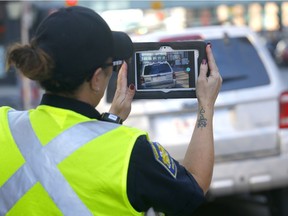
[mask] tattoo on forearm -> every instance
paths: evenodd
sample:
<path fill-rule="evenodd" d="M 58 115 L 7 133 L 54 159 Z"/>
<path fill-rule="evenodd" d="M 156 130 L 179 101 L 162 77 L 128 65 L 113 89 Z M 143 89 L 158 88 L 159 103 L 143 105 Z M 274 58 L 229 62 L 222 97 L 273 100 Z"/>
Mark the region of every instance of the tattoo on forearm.
<path fill-rule="evenodd" d="M 198 121 L 197 122 L 197 127 L 199 128 L 203 128 L 207 126 L 207 120 L 204 116 L 205 110 L 203 108 L 202 106 L 199 112 L 200 114 Z"/>

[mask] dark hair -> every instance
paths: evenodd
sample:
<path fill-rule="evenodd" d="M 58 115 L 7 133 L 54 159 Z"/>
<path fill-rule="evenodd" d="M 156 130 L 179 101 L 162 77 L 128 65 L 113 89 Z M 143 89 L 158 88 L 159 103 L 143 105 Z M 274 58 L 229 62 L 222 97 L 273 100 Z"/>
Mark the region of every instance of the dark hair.
<path fill-rule="evenodd" d="M 17 43 L 11 46 L 8 50 L 7 61 L 8 65 L 12 65 L 12 64 L 22 72 L 24 76 L 28 77 L 28 78 L 33 80 L 40 81 L 46 80 L 52 77 L 52 73 L 53 65 L 52 59 L 42 50 L 38 48 L 36 48 L 35 44 L 32 40 L 31 44 L 27 45 L 22 45 Z"/>
<path fill-rule="evenodd" d="M 72 93 L 84 82 L 85 78 L 79 79 L 67 79 L 59 77 L 53 73 L 54 65 L 53 59 L 44 51 L 41 48 L 37 47 L 36 41 L 32 40 L 30 44 L 22 45 L 18 43 L 11 45 L 8 51 L 7 58 L 7 62 L 8 66 L 14 65 L 24 76 L 32 80 L 38 81 L 42 88 L 48 91 L 55 93 L 63 92 Z"/>

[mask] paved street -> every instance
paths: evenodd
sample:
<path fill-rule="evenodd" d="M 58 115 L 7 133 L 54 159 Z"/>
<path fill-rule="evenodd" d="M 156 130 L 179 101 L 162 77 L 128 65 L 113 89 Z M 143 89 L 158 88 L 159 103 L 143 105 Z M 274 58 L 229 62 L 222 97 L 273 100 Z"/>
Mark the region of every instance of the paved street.
<path fill-rule="evenodd" d="M 193 216 L 209 216 L 213 215 L 230 216 L 270 216 L 269 210 L 267 206 L 267 202 L 263 196 L 244 198 L 246 197 L 238 197 L 234 196 L 236 197 L 230 197 L 220 198 L 214 201 L 210 202 L 209 202 L 198 210 Z"/>

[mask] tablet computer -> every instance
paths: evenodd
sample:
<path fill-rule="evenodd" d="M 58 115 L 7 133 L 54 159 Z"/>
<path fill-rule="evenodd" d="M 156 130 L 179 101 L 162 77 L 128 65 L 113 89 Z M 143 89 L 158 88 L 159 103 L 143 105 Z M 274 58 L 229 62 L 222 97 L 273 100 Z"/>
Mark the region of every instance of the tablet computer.
<path fill-rule="evenodd" d="M 196 98 L 196 84 L 199 73 L 200 65 L 203 58 L 206 58 L 206 43 L 203 41 L 196 41 L 174 42 L 154 42 L 134 43 L 134 53 L 128 65 L 128 84 L 134 83 L 136 92 L 134 99 L 157 99 L 180 98 Z"/>

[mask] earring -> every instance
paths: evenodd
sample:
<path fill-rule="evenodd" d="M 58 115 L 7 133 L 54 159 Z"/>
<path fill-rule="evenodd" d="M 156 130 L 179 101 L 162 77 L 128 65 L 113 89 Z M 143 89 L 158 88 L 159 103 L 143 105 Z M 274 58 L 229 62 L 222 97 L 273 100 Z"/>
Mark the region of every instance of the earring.
<path fill-rule="evenodd" d="M 99 86 L 95 86 L 95 88 L 90 81 L 90 87 L 91 91 L 93 91 L 96 95 L 100 90 Z"/>
<path fill-rule="evenodd" d="M 96 89 L 92 89 L 95 94 L 99 94 L 98 93 L 100 90 L 99 86 L 98 88 L 97 86 Z"/>

